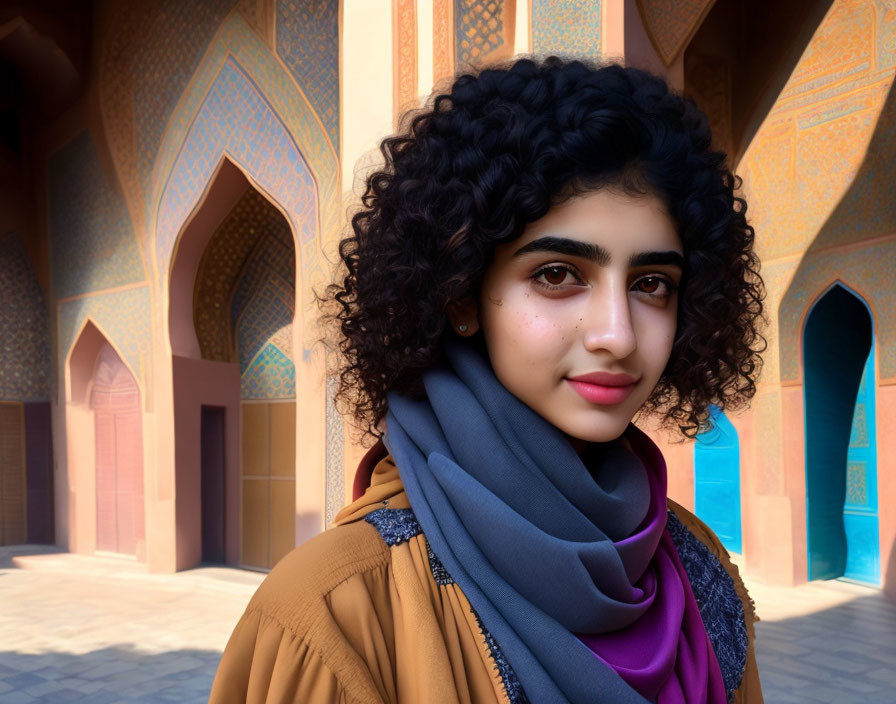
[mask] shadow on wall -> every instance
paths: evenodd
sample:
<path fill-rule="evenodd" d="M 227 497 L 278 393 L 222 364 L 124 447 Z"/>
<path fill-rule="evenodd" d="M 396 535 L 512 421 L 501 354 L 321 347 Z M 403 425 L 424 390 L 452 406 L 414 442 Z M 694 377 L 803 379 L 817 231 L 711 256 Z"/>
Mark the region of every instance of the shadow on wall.
<path fill-rule="evenodd" d="M 118 646 L 105 648 L 81 654 L 55 652 L 27 653 L 0 650 L 0 684 L 5 697 L 19 692 L 25 696 L 22 701 L 45 701 L 49 702 L 88 701 L 92 704 L 122 701 L 156 704 L 160 702 L 207 703 L 212 682 L 221 656 L 221 652 L 190 649 L 153 653 L 142 652 L 131 647 Z"/>
<path fill-rule="evenodd" d="M 783 381 L 797 381 L 800 377 L 800 354 L 805 313 L 815 298 L 837 278 L 864 297 L 873 309 L 875 345 L 879 345 L 879 378 L 896 377 L 896 357 L 893 353 L 896 337 L 893 318 L 884 314 L 891 306 L 896 287 L 891 271 L 896 242 L 868 242 L 868 247 L 833 251 L 832 248 L 874 240 L 896 232 L 896 200 L 891 193 L 896 177 L 896 83 L 889 87 L 867 149 L 851 183 L 805 252 L 779 307 L 781 376 Z M 881 564 L 884 590 L 896 598 L 896 556 L 891 551 L 888 564 Z M 880 479 L 879 506 L 884 505 L 893 489 L 886 484 L 882 442 L 878 447 L 878 471 Z M 807 198 L 815 182 L 826 179 L 824 174 L 814 174 L 801 185 Z M 849 144 L 833 144 L 829 149 L 849 151 Z M 884 542 L 892 536 L 883 535 Z M 885 551 L 880 558 L 888 559 Z"/>
<path fill-rule="evenodd" d="M 896 687 L 896 672 L 891 665 L 896 659 L 896 608 L 879 593 L 871 593 L 835 607 L 803 616 L 779 621 L 761 621 L 756 624 L 756 653 L 764 700 L 778 704 L 810 704 L 835 701 L 841 704 L 862 704 L 893 701 L 893 692 Z"/>
<path fill-rule="evenodd" d="M 889 89 L 864 158 L 849 188 L 823 226 L 807 251 L 807 255 L 824 248 L 890 234 L 896 230 L 896 201 L 892 193 L 896 167 L 896 82 Z"/>

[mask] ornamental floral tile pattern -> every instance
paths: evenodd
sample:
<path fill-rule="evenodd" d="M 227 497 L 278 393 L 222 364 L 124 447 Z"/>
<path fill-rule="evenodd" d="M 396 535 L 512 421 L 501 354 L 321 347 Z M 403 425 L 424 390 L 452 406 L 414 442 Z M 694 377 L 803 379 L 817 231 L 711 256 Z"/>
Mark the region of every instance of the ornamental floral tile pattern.
<path fill-rule="evenodd" d="M 786 382 L 799 381 L 802 322 L 810 305 L 832 284 L 839 280 L 865 299 L 873 314 L 881 379 L 896 379 L 896 308 L 892 304 L 896 290 L 889 263 L 896 261 L 896 243 L 889 238 L 896 229 L 896 202 L 891 193 L 896 173 L 896 132 L 890 128 L 896 119 L 896 93 L 893 86 L 895 61 L 881 47 L 896 47 L 896 16 L 891 3 L 835 0 L 737 169 L 744 178 L 744 193 L 750 206 L 749 218 L 756 231 L 757 250 L 767 271 L 778 271 L 789 257 L 798 257 L 793 275 L 769 282 L 769 301 L 777 319 L 776 350 L 780 358 L 780 379 Z M 775 373 L 764 378 L 774 381 Z"/>
<path fill-rule="evenodd" d="M 279 286 L 275 281 L 267 281 L 254 294 L 249 304 L 236 324 L 236 335 L 238 356 L 241 373 L 245 373 L 253 359 L 261 348 L 270 343 L 272 337 L 287 328 L 286 338 L 291 337 L 292 321 L 294 317 L 292 299 L 284 297 L 284 293 L 288 293 L 288 288 Z"/>
<path fill-rule="evenodd" d="M 155 0 L 151 2 L 110 3 L 108 23 L 99 34 L 101 43 L 99 51 L 100 98 L 109 142 L 125 189 L 134 194 L 134 201 L 139 207 L 141 191 L 145 190 L 162 136 L 175 105 L 195 70 L 216 30 L 235 4 L 236 0 Z"/>
<path fill-rule="evenodd" d="M 557 53 L 568 56 L 582 56 L 596 59 L 600 57 L 601 49 L 601 0 L 586 2 L 579 0 L 531 0 L 531 21 L 532 52 L 539 54 Z"/>
<path fill-rule="evenodd" d="M 638 0 L 638 8 L 643 19 L 646 30 L 660 57 L 667 66 L 673 62 L 688 43 L 713 4 L 715 0 Z"/>
<path fill-rule="evenodd" d="M 35 277 L 22 241 L 17 233 L 12 232 L 0 237 L 0 400 L 25 402 L 46 401 L 49 397 L 51 350 L 50 345 L 48 311 L 43 293 Z"/>
<path fill-rule="evenodd" d="M 337 152 L 339 148 L 339 77 L 338 72 L 339 56 L 338 3 L 331 0 L 277 0 L 277 52 L 287 66 L 321 120 Z"/>
<path fill-rule="evenodd" d="M 289 282 L 290 290 L 294 293 L 295 254 L 291 231 L 283 216 L 270 202 L 251 187 L 240 199 L 210 239 L 202 258 L 197 275 L 194 318 L 198 340 L 203 358 L 222 361 L 232 361 L 233 321 L 237 320 L 252 292 L 267 274 L 262 265 L 267 261 L 272 262 L 274 271 Z M 291 357 L 291 338 L 288 353 Z"/>
<path fill-rule="evenodd" d="M 262 400 L 295 399 L 295 368 L 293 362 L 272 344 L 268 344 L 260 352 L 242 377 L 241 382 L 241 399 L 246 400 Z"/>
<path fill-rule="evenodd" d="M 896 295 L 896 284 L 892 275 L 892 263 L 896 261 L 896 240 L 845 250 L 833 250 L 807 255 L 803 260 L 778 311 L 780 336 L 781 380 L 795 381 L 801 378 L 799 365 L 802 340 L 802 322 L 805 312 L 832 283 L 839 281 L 855 292 L 868 303 L 872 313 L 875 338 L 877 342 L 881 379 L 896 377 L 896 306 L 891 305 Z"/>
<path fill-rule="evenodd" d="M 343 443 L 344 423 L 334 404 L 334 397 L 338 387 L 337 379 L 333 376 L 328 375 L 326 383 L 326 497 L 325 519 L 328 526 L 332 523 L 336 515 L 343 507 L 346 499 L 345 492 L 344 454 Z"/>
<path fill-rule="evenodd" d="M 53 296 L 63 298 L 141 281 L 145 279 L 141 257 L 123 198 L 110 182 L 101 166 L 90 133 L 85 130 L 50 158 L 48 167 L 50 255 L 52 268 Z"/>
<path fill-rule="evenodd" d="M 224 153 L 230 154 L 239 165 L 251 167 L 250 172 L 262 189 L 284 199 L 280 203 L 289 215 L 301 244 L 313 243 L 317 234 L 316 185 L 305 161 L 283 124 L 244 73 L 231 61 L 227 61 L 204 101 L 195 119 L 174 165 L 159 208 L 157 235 L 155 244 L 158 263 L 166 263 L 178 231 L 199 199 L 202 191 L 211 179 L 219 160 Z M 256 137 L 252 140 L 243 138 L 248 132 Z"/>
<path fill-rule="evenodd" d="M 503 8 L 504 0 L 454 0 L 455 32 L 455 54 L 457 65 L 475 65 L 479 59 L 489 54 L 504 44 Z"/>
<path fill-rule="evenodd" d="M 231 13 L 221 25 L 190 82 L 190 88 L 180 99 L 170 119 L 153 169 L 152 188 L 146 194 L 147 232 L 154 233 L 154 240 L 172 246 L 183 221 L 167 221 L 171 183 L 179 170 L 184 169 L 183 152 L 212 88 L 220 79 L 225 66 L 231 65 L 241 72 L 269 111 L 281 122 L 293 143 L 294 149 L 306 161 L 316 187 L 316 227 L 297 252 L 304 281 L 310 283 L 327 280 L 330 268 L 321 254 L 322 242 L 334 237 L 340 230 L 343 217 L 337 155 L 316 114 L 303 94 L 295 89 L 295 81 L 283 64 L 238 13 Z M 238 160 L 234 149 L 227 152 L 260 188 L 284 210 L 292 228 L 301 237 L 303 231 L 297 224 L 311 222 L 289 210 L 289 204 L 294 201 L 297 182 L 290 177 L 290 169 L 268 171 L 251 148 L 239 152 L 246 158 Z M 185 197 L 195 205 L 207 184 L 207 170 L 200 169 L 185 175 L 188 191 Z M 167 249 L 155 264 L 158 270 L 166 272 L 171 250 Z M 230 134 L 234 140 L 245 142 L 245 131 Z M 214 119 L 228 120 L 226 115 L 210 115 Z M 217 161 L 218 157 L 212 153 L 205 158 Z M 311 288 L 303 285 L 302 296 Z M 216 144 L 211 142 L 205 148 L 214 148 Z"/>

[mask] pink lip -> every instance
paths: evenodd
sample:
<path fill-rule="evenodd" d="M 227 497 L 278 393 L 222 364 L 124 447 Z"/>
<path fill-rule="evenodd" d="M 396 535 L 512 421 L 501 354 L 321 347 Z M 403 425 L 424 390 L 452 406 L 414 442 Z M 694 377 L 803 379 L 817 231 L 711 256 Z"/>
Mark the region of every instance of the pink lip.
<path fill-rule="evenodd" d="M 637 379 L 625 374 L 614 374 L 603 372 L 596 372 L 580 376 L 567 378 L 574 390 L 588 402 L 600 405 L 612 405 L 620 403 L 628 397 L 634 388 Z"/>

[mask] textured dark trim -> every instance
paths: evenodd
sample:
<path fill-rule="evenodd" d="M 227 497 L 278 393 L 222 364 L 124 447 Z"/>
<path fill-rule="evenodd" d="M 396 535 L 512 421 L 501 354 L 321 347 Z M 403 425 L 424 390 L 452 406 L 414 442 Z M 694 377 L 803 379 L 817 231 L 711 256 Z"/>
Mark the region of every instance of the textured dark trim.
<path fill-rule="evenodd" d="M 426 541 L 426 548 L 432 574 L 437 584 L 442 586 L 456 583 L 444 567 L 441 562 L 434 553 L 428 541 Z"/>
<path fill-rule="evenodd" d="M 411 509 L 391 509 L 383 507 L 365 515 L 364 520 L 375 527 L 388 546 L 392 547 L 408 541 L 415 536 L 422 534 L 422 529 Z M 484 627 L 477 613 L 473 609 L 473 614 L 482 635 L 486 643 L 495 666 L 499 672 L 510 704 L 530 704 L 516 675 L 492 636 Z M 433 551 L 428 541 L 425 542 L 431 571 L 437 584 L 442 586 L 456 583 Z"/>
<path fill-rule="evenodd" d="M 733 580 L 709 548 L 686 528 L 673 512 L 669 509 L 667 528 L 678 552 L 692 588 L 705 627 L 719 664 L 729 701 L 733 700 L 734 691 L 740 686 L 746 667 L 748 640 L 743 604 L 735 588 Z"/>
<path fill-rule="evenodd" d="M 482 623 L 478 614 L 474 609 L 473 613 L 481 633 L 488 647 L 495 666 L 498 670 L 508 697 L 510 704 L 531 704 L 512 668 L 500 649 L 496 641 Z"/>
<path fill-rule="evenodd" d="M 422 533 L 422 529 L 411 509 L 396 509 L 382 508 L 365 515 L 364 520 L 375 527 L 387 545 L 391 547 L 407 541 Z"/>

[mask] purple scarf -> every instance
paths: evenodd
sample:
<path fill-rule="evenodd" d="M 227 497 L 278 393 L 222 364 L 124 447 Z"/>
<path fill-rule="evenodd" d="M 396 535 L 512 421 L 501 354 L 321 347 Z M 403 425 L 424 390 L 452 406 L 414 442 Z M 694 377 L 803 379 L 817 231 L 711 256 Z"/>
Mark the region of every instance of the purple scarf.
<path fill-rule="evenodd" d="M 724 704 L 726 697 L 722 676 L 686 576 L 666 527 L 665 465 L 658 450 L 645 435 L 631 425 L 621 441 L 591 445 L 580 458 L 562 433 L 505 389 L 495 376 L 488 361 L 471 346 L 448 340 L 445 349 L 448 366 L 432 368 L 424 374 L 425 400 L 390 394 L 385 442 L 397 465 L 412 508 L 435 555 L 451 575 L 501 649 L 533 704 L 644 704 L 647 700 L 668 704 Z"/>
<path fill-rule="evenodd" d="M 685 704 L 700 702 L 724 704 L 727 698 L 720 668 L 703 624 L 693 592 L 677 551 L 666 528 L 666 468 L 661 452 L 647 436 L 632 426 L 627 433 L 633 448 L 648 469 L 651 499 L 648 515 L 641 527 L 630 537 L 616 543 L 618 548 L 660 530 L 662 535 L 649 567 L 637 584 L 641 599 L 649 604 L 648 610 L 633 624 L 622 630 L 596 635 L 580 634 L 580 638 L 600 660 L 612 667 L 624 680 L 645 697 L 660 704 Z"/>

